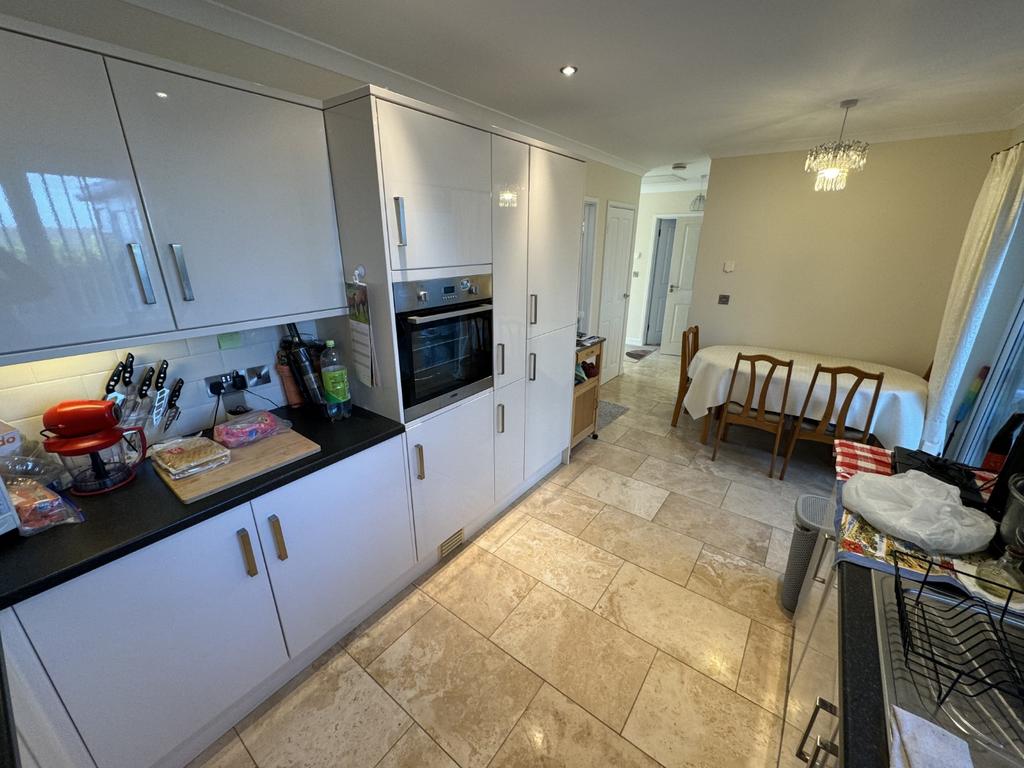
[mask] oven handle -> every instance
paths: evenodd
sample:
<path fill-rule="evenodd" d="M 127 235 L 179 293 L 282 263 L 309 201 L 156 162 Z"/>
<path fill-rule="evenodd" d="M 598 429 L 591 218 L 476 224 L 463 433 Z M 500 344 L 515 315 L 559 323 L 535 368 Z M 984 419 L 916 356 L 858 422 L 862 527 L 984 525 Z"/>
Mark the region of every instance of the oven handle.
<path fill-rule="evenodd" d="M 417 325 L 484 312 L 492 310 L 492 304 L 484 304 L 472 308 L 448 312 L 427 316 L 410 316 L 405 319 L 411 324 Z"/>

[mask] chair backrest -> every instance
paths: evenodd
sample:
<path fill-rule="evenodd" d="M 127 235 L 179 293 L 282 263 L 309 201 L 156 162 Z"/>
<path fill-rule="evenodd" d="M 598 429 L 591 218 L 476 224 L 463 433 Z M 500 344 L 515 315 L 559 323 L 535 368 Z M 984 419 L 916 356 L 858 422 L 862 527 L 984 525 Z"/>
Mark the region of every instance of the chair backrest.
<path fill-rule="evenodd" d="M 861 442 L 866 442 L 871 431 L 872 423 L 884 376 L 884 372 L 872 373 L 851 366 L 829 367 L 818 364 L 812 377 L 806 398 L 802 407 L 798 424 L 802 426 L 820 375 L 828 375 L 830 382 L 830 391 L 824 411 L 816 428 L 810 432 L 821 436 L 825 434 L 830 424 L 835 424 L 834 438 L 843 440 L 847 426 L 846 422 L 851 405 L 861 384 L 866 381 L 874 381 L 874 390 L 867 415 Z M 854 380 L 837 412 L 836 408 L 839 386 L 839 377 L 845 375 L 853 376 Z"/>
<path fill-rule="evenodd" d="M 688 370 L 689 366 L 699 349 L 699 327 L 695 325 L 686 329 L 682 335 L 682 348 L 681 353 L 684 369 Z"/>
<path fill-rule="evenodd" d="M 769 412 L 766 406 L 768 393 L 775 375 L 780 369 L 785 369 L 785 379 L 779 413 L 784 415 L 793 366 L 793 360 L 785 361 L 766 354 L 747 355 L 740 352 L 737 356 L 729 387 L 728 401 L 741 405 L 740 417 L 760 422 L 767 423 L 766 417 Z M 748 377 L 749 381 L 745 397 L 742 402 L 734 398 L 734 389 L 739 371 L 749 365 Z M 757 363 L 766 363 L 769 367 L 764 377 L 755 403 L 755 392 L 757 388 Z"/>

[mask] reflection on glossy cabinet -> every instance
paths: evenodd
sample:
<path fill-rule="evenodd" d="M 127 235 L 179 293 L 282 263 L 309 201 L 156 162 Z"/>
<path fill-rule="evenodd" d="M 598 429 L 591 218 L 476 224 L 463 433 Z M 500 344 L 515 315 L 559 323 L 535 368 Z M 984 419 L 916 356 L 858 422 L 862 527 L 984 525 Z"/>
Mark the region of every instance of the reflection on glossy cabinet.
<path fill-rule="evenodd" d="M 525 378 L 495 390 L 495 500 L 500 502 L 506 499 L 519 488 L 525 479 L 526 384 Z"/>
<path fill-rule="evenodd" d="M 0 111 L 0 272 L 0 354 L 173 330 L 174 324 L 151 241 L 147 232 L 135 180 L 101 56 L 0 30 L 3 107 Z"/>
<path fill-rule="evenodd" d="M 16 605 L 15 611 L 97 765 L 107 768 L 136 768 L 153 765 L 243 697 L 288 660 L 250 507 L 247 503 Z"/>
<path fill-rule="evenodd" d="M 412 517 L 405 468 L 405 458 L 402 437 L 394 438 L 253 500 L 253 509 L 290 656 L 297 656 L 364 605 L 415 564 Z"/>
<path fill-rule="evenodd" d="M 529 148 L 525 144 L 496 135 L 491 137 L 492 145 L 493 288 L 494 386 L 500 387 L 523 378 L 525 373 L 527 324 L 527 254 L 529 193 Z"/>
<path fill-rule="evenodd" d="M 571 326 L 528 340 L 526 400 L 527 411 L 526 430 L 525 475 L 530 478 L 569 446 L 573 393 L 575 357 L 575 327 Z"/>
<path fill-rule="evenodd" d="M 528 328 L 530 339 L 567 326 L 575 326 L 577 316 L 582 227 L 582 210 L 585 180 L 585 166 L 582 162 L 535 147 L 530 147 L 530 185 L 528 251 Z"/>
<path fill-rule="evenodd" d="M 489 264 L 491 260 L 491 137 L 483 131 L 387 101 L 375 100 L 391 268 L 397 270 Z"/>
<path fill-rule="evenodd" d="M 107 60 L 110 78 L 179 328 L 191 328 L 327 310 L 345 305 L 343 275 L 322 112 L 303 106 L 120 60 Z"/>

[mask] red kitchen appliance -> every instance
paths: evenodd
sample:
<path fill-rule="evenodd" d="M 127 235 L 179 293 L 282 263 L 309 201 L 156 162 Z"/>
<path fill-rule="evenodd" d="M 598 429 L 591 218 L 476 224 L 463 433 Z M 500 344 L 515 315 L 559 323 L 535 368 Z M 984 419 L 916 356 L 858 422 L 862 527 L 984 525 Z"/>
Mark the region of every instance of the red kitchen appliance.
<path fill-rule="evenodd" d="M 121 410 L 115 401 L 101 400 L 74 400 L 63 402 L 50 408 L 43 415 L 44 449 L 58 455 L 72 478 L 72 493 L 79 495 L 93 495 L 107 492 L 126 485 L 134 478 L 137 465 L 146 457 L 147 445 L 142 426 L 120 427 Z M 137 433 L 139 446 L 129 442 L 128 433 Z M 131 447 L 136 453 L 134 460 L 130 462 L 126 446 Z"/>

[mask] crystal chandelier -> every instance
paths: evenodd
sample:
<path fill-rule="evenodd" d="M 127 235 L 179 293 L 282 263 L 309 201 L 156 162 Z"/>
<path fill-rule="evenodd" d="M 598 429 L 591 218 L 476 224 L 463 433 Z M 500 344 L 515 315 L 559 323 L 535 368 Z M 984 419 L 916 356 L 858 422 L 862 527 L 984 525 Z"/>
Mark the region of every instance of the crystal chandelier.
<path fill-rule="evenodd" d="M 857 98 L 841 101 L 839 106 L 845 110 L 842 126 L 837 140 L 821 144 L 809 150 L 805 164 L 805 171 L 816 173 L 815 191 L 838 191 L 845 188 L 849 171 L 858 171 L 865 167 L 869 145 L 865 142 L 854 140 L 843 140 L 843 134 L 850 109 L 858 104 Z"/>
<path fill-rule="evenodd" d="M 705 174 L 701 176 L 701 192 L 691 201 L 690 208 L 691 212 L 700 212 L 704 211 L 707 197 L 706 196 L 706 183 L 707 175 Z"/>

